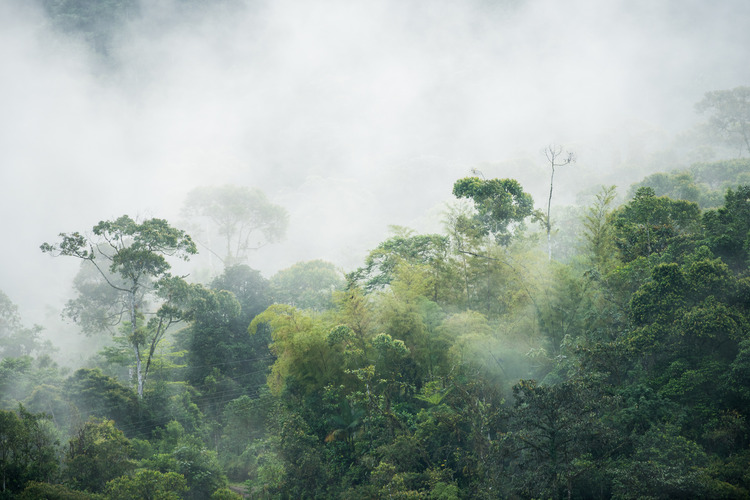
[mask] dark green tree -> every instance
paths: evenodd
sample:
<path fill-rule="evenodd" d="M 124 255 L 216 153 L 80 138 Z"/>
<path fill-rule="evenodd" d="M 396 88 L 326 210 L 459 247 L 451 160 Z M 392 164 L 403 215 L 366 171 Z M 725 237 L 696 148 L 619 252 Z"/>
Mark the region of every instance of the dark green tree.
<path fill-rule="evenodd" d="M 271 339 L 267 328 L 260 328 L 257 335 L 249 336 L 246 330 L 253 318 L 271 304 L 269 285 L 259 272 L 245 265 L 230 266 L 210 283 L 210 288 L 197 291 L 191 303 L 191 325 L 177 334 L 180 348 L 186 351 L 188 381 L 202 392 L 202 402 L 213 401 L 212 406 L 218 409 L 225 403 L 243 394 L 257 394 L 258 390 L 266 384 L 266 379 L 273 357 L 268 347 Z"/>
<path fill-rule="evenodd" d="M 141 432 L 148 436 L 148 425 L 143 425 L 143 421 L 148 422 L 148 409 L 142 404 L 137 395 L 132 389 L 122 384 L 116 379 L 102 373 L 100 369 L 91 369 L 81 368 L 68 378 L 65 383 L 65 391 L 68 400 L 74 404 L 78 414 L 84 421 L 91 417 L 114 420 L 121 426 Z M 137 431 L 133 435 L 138 435 Z"/>
<path fill-rule="evenodd" d="M 498 244 L 507 245 L 515 232 L 523 228 L 524 221 L 533 214 L 533 199 L 528 193 L 524 192 L 519 182 L 513 179 L 493 179 L 487 180 L 476 177 L 467 177 L 454 182 L 453 193 L 457 198 L 466 198 L 473 201 L 476 212 L 472 220 L 482 235 L 492 235 Z"/>
<path fill-rule="evenodd" d="M 663 252 L 669 244 L 682 237 L 690 237 L 700 232 L 700 210 L 695 203 L 656 196 L 653 189 L 646 187 L 638 189 L 633 200 L 613 212 L 612 221 L 615 233 L 615 241 L 624 261 L 629 262 L 639 257 L 647 257 L 655 253 Z"/>
<path fill-rule="evenodd" d="M 750 185 L 739 186 L 736 190 L 729 189 L 726 194 L 724 206 L 716 210 L 707 211 L 703 215 L 703 224 L 708 245 L 716 255 L 722 258 L 733 270 L 738 271 L 746 270 L 750 264 Z"/>
<path fill-rule="evenodd" d="M 96 493 L 104 491 L 107 482 L 124 474 L 135 467 L 132 444 L 115 425 L 114 421 L 91 419 L 78 430 L 70 441 L 68 449 L 65 455 L 63 474 L 66 483 L 76 489 L 88 491 Z"/>
<path fill-rule="evenodd" d="M 144 500 L 179 500 L 183 498 L 183 494 L 188 490 L 185 478 L 181 475 L 174 472 L 163 473 L 151 470 L 141 470 L 129 475 L 123 475 L 108 482 L 105 491 L 105 500 L 130 500 L 138 498 Z"/>
<path fill-rule="evenodd" d="M 55 480 L 58 470 L 57 449 L 57 442 L 47 426 L 45 416 L 32 414 L 25 410 L 20 404 L 17 412 L 0 410 L 0 473 L 1 489 L 3 497 L 12 493 L 19 493 L 28 481 L 38 481 L 43 482 Z"/>
<path fill-rule="evenodd" d="M 59 484 L 53 484 L 42 482 L 30 481 L 22 492 L 16 497 L 20 500 L 37 500 L 41 499 L 50 500 L 91 500 L 95 497 L 92 494 L 68 488 L 67 486 Z"/>
<path fill-rule="evenodd" d="M 512 479 L 517 494 L 530 498 L 548 498 L 573 497 L 579 483 L 585 475 L 603 464 L 618 445 L 618 436 L 601 419 L 602 412 L 612 403 L 608 397 L 593 387 L 579 382 L 570 381 L 550 386 L 540 385 L 533 381 L 522 381 L 513 388 L 515 404 L 510 425 L 510 432 L 506 437 L 517 453 L 514 460 L 516 469 Z"/>

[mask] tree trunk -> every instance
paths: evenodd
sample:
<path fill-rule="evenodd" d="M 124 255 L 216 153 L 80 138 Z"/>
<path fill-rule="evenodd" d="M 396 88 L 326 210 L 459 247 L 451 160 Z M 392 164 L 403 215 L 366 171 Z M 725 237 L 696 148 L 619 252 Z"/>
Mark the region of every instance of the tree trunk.
<path fill-rule="evenodd" d="M 137 392 L 139 399 L 143 398 L 144 377 L 143 376 L 141 358 L 137 335 L 137 318 L 135 302 L 135 290 L 131 290 L 129 298 L 131 329 L 131 341 L 136 361 Z"/>
<path fill-rule="evenodd" d="M 555 169 L 554 160 L 552 162 L 552 170 L 550 182 L 550 188 L 548 202 L 548 207 L 546 221 L 546 225 L 548 253 L 548 261 L 552 262 L 551 261 L 551 221 L 550 217 L 551 209 L 551 202 L 553 191 L 553 182 Z"/>
<path fill-rule="evenodd" d="M 136 358 L 136 367 L 137 387 L 137 391 L 139 399 L 143 399 L 143 394 L 144 380 L 142 370 L 142 366 L 140 352 L 139 347 L 135 341 L 133 344 L 134 353 Z"/>

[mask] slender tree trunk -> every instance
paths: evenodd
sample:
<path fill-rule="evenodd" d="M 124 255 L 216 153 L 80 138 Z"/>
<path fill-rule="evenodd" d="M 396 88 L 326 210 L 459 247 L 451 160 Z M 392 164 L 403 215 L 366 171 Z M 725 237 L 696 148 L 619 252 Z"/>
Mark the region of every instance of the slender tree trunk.
<path fill-rule="evenodd" d="M 550 184 L 550 188 L 548 202 L 548 207 L 546 219 L 546 226 L 548 253 L 548 259 L 551 263 L 551 221 L 550 217 L 551 213 L 551 202 L 553 191 L 553 182 L 555 169 L 554 168 L 554 160 L 551 164 L 552 166 L 552 170 Z"/>
<path fill-rule="evenodd" d="M 137 392 L 139 399 L 143 399 L 143 389 L 144 383 L 143 378 L 141 358 L 137 335 L 137 318 L 135 302 L 135 291 L 131 291 L 129 297 L 130 305 L 131 337 L 131 341 L 136 361 Z"/>
<path fill-rule="evenodd" d="M 137 391 L 139 399 L 143 399 L 143 383 L 142 366 L 139 346 L 134 340 L 133 346 L 134 352 L 136 359 L 136 367 L 137 387 Z"/>

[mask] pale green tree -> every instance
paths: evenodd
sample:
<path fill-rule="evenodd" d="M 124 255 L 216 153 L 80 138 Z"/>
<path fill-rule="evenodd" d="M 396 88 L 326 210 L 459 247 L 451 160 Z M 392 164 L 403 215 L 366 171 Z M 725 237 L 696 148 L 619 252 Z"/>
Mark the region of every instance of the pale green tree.
<path fill-rule="evenodd" d="M 743 86 L 728 90 L 720 90 L 707 92 L 702 100 L 695 105 L 697 111 L 701 113 L 710 112 L 709 125 L 729 146 L 738 148 L 738 156 L 742 156 L 743 149 L 750 153 L 750 87 Z"/>
<path fill-rule="evenodd" d="M 183 215 L 195 221 L 200 244 L 220 260 L 227 267 L 245 262 L 250 252 L 270 243 L 278 242 L 284 237 L 288 224 L 288 213 L 284 208 L 271 202 L 260 189 L 241 186 L 225 185 L 223 186 L 207 186 L 196 188 L 188 194 L 183 207 Z M 221 243 L 216 242 L 217 238 Z"/>
<path fill-rule="evenodd" d="M 166 257 L 176 257 L 186 260 L 198 251 L 193 241 L 184 231 L 172 227 L 164 219 L 148 219 L 140 223 L 125 215 L 113 221 L 100 221 L 93 229 L 93 235 L 85 236 L 78 232 L 60 234 L 61 240 L 56 246 L 48 243 L 41 244 L 41 250 L 46 253 L 75 257 L 92 264 L 110 287 L 116 291 L 118 306 L 111 318 L 116 323 L 124 319 L 127 327 L 127 337 L 135 360 L 137 390 L 139 397 L 143 397 L 144 385 L 156 346 L 170 325 L 182 319 L 182 312 L 176 305 L 185 298 L 189 288 L 182 279 L 170 275 L 171 266 Z M 162 303 L 146 322 L 145 317 L 150 299 Z"/>

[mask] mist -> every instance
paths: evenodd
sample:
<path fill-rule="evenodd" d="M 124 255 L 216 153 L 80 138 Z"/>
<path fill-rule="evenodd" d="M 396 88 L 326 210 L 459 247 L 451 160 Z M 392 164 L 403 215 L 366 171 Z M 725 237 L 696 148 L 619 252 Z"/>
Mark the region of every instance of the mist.
<path fill-rule="evenodd" d="M 70 291 L 77 263 L 42 255 L 38 246 L 61 232 L 85 231 L 101 220 L 122 216 L 165 218 L 177 224 L 185 195 L 196 186 L 231 184 L 257 187 L 290 212 L 290 227 L 285 241 L 259 249 L 247 263 L 268 276 L 301 260 L 326 259 L 346 270 L 354 269 L 395 223 L 422 231 L 439 231 L 442 212 L 454 181 L 478 167 L 486 177 L 516 177 L 541 207 L 549 176 L 541 149 L 554 142 L 578 153 L 578 164 L 559 174 L 554 203 L 572 202 L 580 191 L 599 184 L 618 184 L 623 190 L 650 171 L 665 171 L 696 159 L 698 153 L 676 140 L 701 120 L 692 107 L 709 90 L 732 88 L 750 82 L 748 61 L 750 4 L 743 2 L 666 1 L 556 2 L 549 0 L 395 2 L 356 3 L 343 1 L 218 2 L 215 7 L 175 1 L 148 1 L 116 30 L 104 55 L 74 33 L 62 33 L 33 2 L 6 0 L 0 4 L 0 49 L 3 61 L 0 85 L 0 200 L 4 244 L 0 246 L 0 287 L 18 306 L 29 324 L 57 314 Z M 676 150 L 664 154 L 665 145 L 674 143 Z"/>

